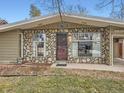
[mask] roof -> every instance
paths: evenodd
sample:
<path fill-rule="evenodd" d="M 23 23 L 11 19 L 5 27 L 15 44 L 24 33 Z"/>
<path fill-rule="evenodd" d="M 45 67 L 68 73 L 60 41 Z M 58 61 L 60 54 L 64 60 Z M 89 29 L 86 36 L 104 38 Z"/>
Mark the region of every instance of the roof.
<path fill-rule="evenodd" d="M 113 19 L 101 17 L 89 16 L 72 15 L 69 14 L 63 14 L 62 17 L 63 17 L 63 21 L 68 22 L 76 23 L 81 24 L 92 25 L 101 27 L 105 27 L 111 25 L 113 26 L 124 27 L 124 21 Z M 56 14 L 54 15 L 44 16 L 36 17 L 29 19 L 13 23 L 2 25 L 0 27 L 0 32 L 2 32 L 15 29 L 26 29 L 39 26 L 40 25 L 44 25 L 53 23 L 58 22 L 60 22 L 60 19 L 58 14 Z"/>
<path fill-rule="evenodd" d="M 4 20 L 0 20 L 0 25 L 8 24 L 6 23 L 8 22 Z"/>

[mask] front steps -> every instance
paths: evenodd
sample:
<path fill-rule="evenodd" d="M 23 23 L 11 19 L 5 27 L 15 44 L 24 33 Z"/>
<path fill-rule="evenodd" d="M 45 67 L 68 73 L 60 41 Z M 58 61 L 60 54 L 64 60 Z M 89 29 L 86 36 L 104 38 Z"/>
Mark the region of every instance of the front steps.
<path fill-rule="evenodd" d="M 67 66 L 67 61 L 56 61 L 56 66 Z"/>

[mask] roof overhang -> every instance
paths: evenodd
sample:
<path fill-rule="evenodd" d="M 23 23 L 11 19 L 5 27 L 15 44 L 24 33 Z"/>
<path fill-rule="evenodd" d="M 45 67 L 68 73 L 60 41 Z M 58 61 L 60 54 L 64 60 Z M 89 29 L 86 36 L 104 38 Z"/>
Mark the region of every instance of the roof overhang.
<path fill-rule="evenodd" d="M 48 16 L 42 17 L 42 16 L 34 18 L 27 20 L 22 21 L 8 24 L 0 26 L 0 32 L 3 32 L 15 29 L 27 29 L 39 26 L 39 25 L 41 26 L 54 23 L 59 22 L 61 21 L 59 15 L 57 14 L 55 15 Z M 82 16 L 72 15 L 64 14 L 63 16 L 62 14 L 63 20 L 63 21 L 68 22 L 70 22 L 80 24 L 89 25 L 101 27 L 105 27 L 111 25 L 113 26 L 124 27 L 124 22 L 116 20 L 111 20 L 106 18 L 90 17 L 86 16 Z"/>

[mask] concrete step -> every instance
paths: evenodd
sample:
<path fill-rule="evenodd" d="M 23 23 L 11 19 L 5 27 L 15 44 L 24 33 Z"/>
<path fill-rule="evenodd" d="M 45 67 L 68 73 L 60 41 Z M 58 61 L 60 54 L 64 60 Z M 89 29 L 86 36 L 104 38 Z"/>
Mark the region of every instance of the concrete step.
<path fill-rule="evenodd" d="M 56 63 L 56 66 L 67 66 L 67 61 L 56 61 L 57 65 Z"/>

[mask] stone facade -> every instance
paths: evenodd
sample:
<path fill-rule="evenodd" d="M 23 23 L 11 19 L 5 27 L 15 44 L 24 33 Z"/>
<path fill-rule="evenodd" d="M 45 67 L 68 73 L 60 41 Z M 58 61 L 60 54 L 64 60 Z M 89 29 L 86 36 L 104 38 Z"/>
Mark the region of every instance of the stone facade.
<path fill-rule="evenodd" d="M 26 61 L 40 63 L 52 63 L 56 62 L 56 34 L 57 32 L 61 32 L 60 30 L 54 29 L 29 29 L 21 31 L 23 32 L 23 46 L 24 44 L 23 48 L 24 50 L 23 57 L 24 55 L 23 61 Z M 84 57 L 74 58 L 72 55 L 72 44 L 68 44 L 68 58 L 67 62 L 70 63 L 88 63 L 105 64 L 110 64 L 110 54 L 109 56 L 110 50 L 110 29 L 106 27 L 107 28 L 100 27 L 102 28 L 98 27 L 84 27 L 80 28 L 68 28 L 63 31 L 66 32 L 70 34 L 72 34 L 74 32 L 97 32 L 101 33 L 101 53 L 102 51 L 101 57 Z M 33 43 L 32 38 L 35 33 L 39 33 L 40 32 L 45 33 L 46 35 L 46 56 L 44 57 L 33 57 Z"/>
<path fill-rule="evenodd" d="M 23 43 L 24 47 L 23 45 L 24 50 L 22 51 L 24 51 L 23 55 L 24 53 L 23 57 L 24 55 L 23 61 L 26 61 L 40 63 L 51 63 L 55 62 L 56 58 L 56 50 L 55 52 L 56 48 L 56 34 L 50 30 L 49 31 L 47 30 L 24 30 L 23 33 L 23 41 L 24 45 Z M 41 32 L 46 34 L 46 47 L 45 45 L 46 49 L 46 56 L 44 57 L 33 57 L 33 39 L 32 39 L 34 34 L 38 33 Z"/>
<path fill-rule="evenodd" d="M 69 46 L 68 51 L 68 62 L 71 63 L 88 63 L 103 64 L 109 64 L 110 62 L 110 58 L 109 54 L 110 50 L 109 52 L 110 48 L 110 32 L 108 28 L 94 28 L 90 27 L 92 28 L 87 28 L 77 29 L 73 29 L 69 30 L 69 33 L 73 34 L 71 33 L 76 32 L 95 32 L 93 33 L 97 32 L 101 33 L 101 50 L 102 54 L 101 52 L 101 57 L 82 57 L 74 58 L 72 55 L 72 48 L 73 47 Z"/>

